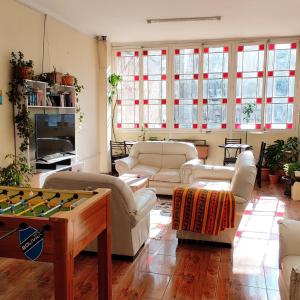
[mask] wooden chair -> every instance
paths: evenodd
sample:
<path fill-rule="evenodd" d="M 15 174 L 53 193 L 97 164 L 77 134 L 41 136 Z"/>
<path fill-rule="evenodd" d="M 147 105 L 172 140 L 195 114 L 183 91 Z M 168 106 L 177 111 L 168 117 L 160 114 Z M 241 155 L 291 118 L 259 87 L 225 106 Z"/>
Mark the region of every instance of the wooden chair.
<path fill-rule="evenodd" d="M 256 181 L 259 188 L 261 188 L 261 170 L 263 165 L 263 161 L 265 152 L 266 144 L 267 143 L 263 142 L 261 144 L 260 150 L 259 157 L 258 161 L 256 165 L 257 169 L 257 174 Z"/>
<path fill-rule="evenodd" d="M 224 148 L 224 157 L 223 164 L 224 166 L 228 164 L 234 164 L 236 161 L 238 154 L 242 153 L 241 152 L 241 149 L 230 149 L 233 150 L 231 153 L 229 148 Z M 241 144 L 242 140 L 242 139 L 225 138 L 225 145 L 230 144 Z"/>
<path fill-rule="evenodd" d="M 123 158 L 128 156 L 127 148 L 124 140 L 123 142 L 110 141 L 110 145 L 111 163 L 111 171 L 112 175 L 116 174 L 115 163 L 116 160 L 119 159 Z"/>

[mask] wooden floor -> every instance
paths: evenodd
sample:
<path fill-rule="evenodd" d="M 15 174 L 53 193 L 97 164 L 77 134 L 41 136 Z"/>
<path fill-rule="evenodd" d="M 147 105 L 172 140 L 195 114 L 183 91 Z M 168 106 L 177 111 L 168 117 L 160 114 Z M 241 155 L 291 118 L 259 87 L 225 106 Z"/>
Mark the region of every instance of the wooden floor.
<path fill-rule="evenodd" d="M 132 262 L 120 260 L 113 260 L 113 299 L 122 299 L 227 299 L 233 300 L 254 299 L 267 299 L 271 300 L 280 299 L 277 282 L 278 272 L 278 231 L 277 220 L 284 217 L 300 220 L 300 202 L 293 202 L 284 196 L 281 186 L 264 185 L 261 190 L 256 189 L 254 193 L 254 202 L 248 205 L 237 235 L 234 249 L 229 249 L 195 245 L 179 245 L 175 236 L 175 232 L 170 229 L 168 216 L 160 216 L 159 211 L 151 217 L 151 236 L 136 261 Z M 53 284 L 52 265 L 19 260 L 0 259 L 0 299 L 53 299 Z M 76 277 L 76 299 L 97 299 L 97 269 L 96 256 L 92 255 L 82 254 L 77 258 L 75 267 Z"/>

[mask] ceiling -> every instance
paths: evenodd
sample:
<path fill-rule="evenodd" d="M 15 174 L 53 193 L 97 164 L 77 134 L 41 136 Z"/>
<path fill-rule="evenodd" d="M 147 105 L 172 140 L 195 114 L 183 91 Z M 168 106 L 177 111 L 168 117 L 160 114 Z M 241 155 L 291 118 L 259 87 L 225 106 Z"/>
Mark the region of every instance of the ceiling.
<path fill-rule="evenodd" d="M 247 37 L 300 35 L 300 20 L 299 16 L 300 6 L 300 0 L 287 0 L 283 1 L 275 0 L 176 0 L 87 0 L 19 0 L 19 1 L 70 25 L 82 32 L 92 35 L 106 35 L 110 41 L 116 43 L 137 42 L 146 41 L 191 40 Z M 211 16 L 222 15 L 222 21 L 216 21 L 150 24 L 145 23 L 147 18 L 169 18 Z"/>

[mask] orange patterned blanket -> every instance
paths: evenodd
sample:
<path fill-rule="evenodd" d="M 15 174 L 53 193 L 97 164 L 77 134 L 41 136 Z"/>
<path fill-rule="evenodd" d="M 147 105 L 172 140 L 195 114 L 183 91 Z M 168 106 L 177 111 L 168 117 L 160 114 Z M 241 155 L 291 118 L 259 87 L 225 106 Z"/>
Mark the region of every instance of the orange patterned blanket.
<path fill-rule="evenodd" d="M 188 231 L 205 234 L 217 235 L 219 232 L 228 228 L 233 228 L 235 224 L 235 200 L 233 194 L 228 191 L 217 191 L 185 187 L 187 188 L 175 188 L 173 195 L 172 229 Z"/>

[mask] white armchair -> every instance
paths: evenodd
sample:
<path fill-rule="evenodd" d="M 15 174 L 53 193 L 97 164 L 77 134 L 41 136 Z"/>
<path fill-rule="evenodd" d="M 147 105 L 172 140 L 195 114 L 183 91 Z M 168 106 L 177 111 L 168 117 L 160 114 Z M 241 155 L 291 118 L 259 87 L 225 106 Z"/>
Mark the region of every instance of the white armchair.
<path fill-rule="evenodd" d="M 48 177 L 44 185 L 44 188 L 64 189 L 91 190 L 98 188 L 108 188 L 112 190 L 110 203 L 111 207 L 112 237 L 112 254 L 135 257 L 141 247 L 145 242 L 149 236 L 150 224 L 150 210 L 154 207 L 157 198 L 153 189 L 144 188 L 134 193 L 126 183 L 119 178 L 107 175 L 79 172 L 68 172 L 56 173 Z M 85 250 L 93 251 L 97 251 L 97 242 L 95 241 Z"/>
<path fill-rule="evenodd" d="M 284 300 L 300 300 L 300 221 L 286 219 L 278 221 L 279 227 L 279 266 L 281 270 L 279 277 L 279 283 L 281 299 Z"/>

